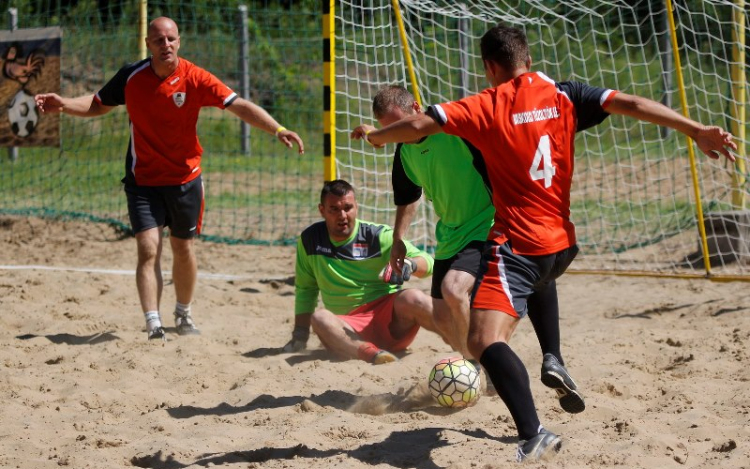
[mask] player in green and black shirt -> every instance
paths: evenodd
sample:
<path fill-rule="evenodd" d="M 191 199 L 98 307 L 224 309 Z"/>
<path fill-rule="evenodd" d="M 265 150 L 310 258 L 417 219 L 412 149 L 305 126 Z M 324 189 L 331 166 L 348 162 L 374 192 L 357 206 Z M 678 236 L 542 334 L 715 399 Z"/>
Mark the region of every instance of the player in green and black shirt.
<path fill-rule="evenodd" d="M 437 242 L 431 296 L 439 300 L 435 304 L 435 314 L 440 318 L 447 315 L 446 322 L 452 326 L 443 335 L 448 337 L 450 346 L 470 357 L 466 345 L 469 320 L 470 296 L 479 268 L 484 244 L 493 221 L 495 211 L 481 153 L 467 141 L 445 134 L 436 134 L 417 141 L 397 145 L 392 172 L 392 181 L 397 212 L 394 230 L 394 247 L 391 252 L 391 267 L 399 273 L 403 261 L 405 245 L 403 240 L 416 212 L 423 191 L 426 198 L 431 200 L 438 219 L 435 234 Z M 386 87 L 378 92 L 373 101 L 373 114 L 383 127 L 408 115 L 421 112 L 420 106 L 405 88 L 395 85 Z"/>
<path fill-rule="evenodd" d="M 343 358 L 358 358 L 377 364 L 393 361 L 397 358 L 391 353 L 404 350 L 413 340 L 420 326 L 435 331 L 432 299 L 418 289 L 402 289 L 400 285 L 412 275 L 426 277 L 432 273 L 433 260 L 430 255 L 405 241 L 406 257 L 405 267 L 401 273 L 392 275 L 389 266 L 390 253 L 393 242 L 393 231 L 390 227 L 358 220 L 354 189 L 346 181 L 336 180 L 325 184 L 321 194 L 320 212 L 324 220 L 313 224 L 302 232 L 297 245 L 295 292 L 295 327 L 292 340 L 283 348 L 288 352 L 301 350 L 306 346 L 310 325 L 327 348 Z M 319 293 L 322 298 L 323 308 L 317 308 Z"/>

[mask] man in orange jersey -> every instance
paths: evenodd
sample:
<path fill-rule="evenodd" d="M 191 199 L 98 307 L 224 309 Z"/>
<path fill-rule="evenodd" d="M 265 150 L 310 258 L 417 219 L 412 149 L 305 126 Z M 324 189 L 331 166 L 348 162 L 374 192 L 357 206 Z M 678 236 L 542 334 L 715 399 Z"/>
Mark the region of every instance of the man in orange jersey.
<path fill-rule="evenodd" d="M 543 350 L 559 345 L 559 317 L 555 279 L 564 272 L 577 253 L 574 227 L 569 217 L 575 133 L 600 123 L 610 114 L 620 114 L 675 129 L 691 137 L 702 151 L 713 159 L 721 155 L 734 162 L 730 149 L 737 150 L 732 136 L 721 128 L 701 125 L 652 100 L 576 82 L 558 83 L 541 73 L 532 71 L 527 39 L 521 30 L 500 25 L 490 29 L 481 39 L 481 51 L 486 76 L 493 87 L 459 101 L 430 106 L 425 114 L 414 114 L 377 131 L 361 125 L 353 130 L 352 137 L 364 139 L 376 146 L 398 142 L 407 142 L 442 131 L 464 138 L 480 150 L 485 160 L 496 210 L 495 220 L 483 255 L 482 266 L 472 302 L 468 347 L 486 371 L 514 419 L 519 436 L 517 460 L 541 459 L 553 454 L 561 448 L 561 438 L 541 426 L 534 404 L 527 371 L 508 343 L 521 318 L 529 314 Z M 583 400 L 558 355 L 545 352 L 542 369 L 542 382 L 556 391 L 565 410 L 571 412 L 583 411 Z"/>
<path fill-rule="evenodd" d="M 119 105 L 126 105 L 130 120 L 130 138 L 123 181 L 128 203 L 129 217 L 137 244 L 136 284 L 147 327 L 148 339 L 166 339 L 159 312 L 163 281 L 160 261 L 162 249 L 162 230 L 167 225 L 170 229 L 170 243 L 174 257 L 172 272 L 176 296 L 175 319 L 176 331 L 181 335 L 198 333 L 191 315 L 191 307 L 197 276 L 197 264 L 194 251 L 194 237 L 200 233 L 204 203 L 204 197 L 200 163 L 203 150 L 198 140 L 196 128 L 200 108 L 210 106 L 228 110 L 246 122 L 277 137 L 289 149 L 296 143 L 301 155 L 304 151 L 303 142 L 297 134 L 283 127 L 261 107 L 241 98 L 209 72 L 178 56 L 180 38 L 177 24 L 168 17 L 158 17 L 149 24 L 146 41 L 151 57 L 123 67 L 97 94 L 65 99 L 56 94 L 40 94 L 35 97 L 38 108 L 45 113 L 59 112 L 82 117 L 91 117 L 106 114 Z"/>

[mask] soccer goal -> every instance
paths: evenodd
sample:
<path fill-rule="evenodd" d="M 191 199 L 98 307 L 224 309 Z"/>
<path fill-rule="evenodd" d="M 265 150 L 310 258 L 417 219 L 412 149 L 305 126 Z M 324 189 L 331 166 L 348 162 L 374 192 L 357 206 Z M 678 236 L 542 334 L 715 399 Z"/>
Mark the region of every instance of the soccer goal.
<path fill-rule="evenodd" d="M 737 165 L 707 158 L 681 134 L 630 119 L 611 116 L 604 124 L 578 135 L 571 212 L 582 252 L 570 270 L 747 279 L 750 270 L 750 216 L 746 210 L 745 153 L 747 125 L 744 111 L 748 87 L 745 77 L 747 15 L 743 1 L 680 2 L 669 15 L 668 3 L 655 1 L 441 0 L 343 0 L 331 2 L 330 45 L 333 79 L 328 83 L 331 94 L 331 167 L 336 176 L 349 180 L 358 188 L 361 218 L 391 224 L 395 215 L 390 179 L 393 145 L 379 151 L 362 142 L 349 140 L 348 132 L 361 122 L 372 123 L 371 99 L 383 85 L 399 83 L 411 90 L 426 105 L 458 99 L 487 87 L 477 45 L 483 32 L 501 22 L 523 28 L 529 38 L 533 67 L 558 81 L 573 80 L 649 97 L 703 122 L 731 129 L 740 146 Z M 424 200 L 410 236 L 418 244 L 432 246 L 435 220 L 429 202 Z"/>

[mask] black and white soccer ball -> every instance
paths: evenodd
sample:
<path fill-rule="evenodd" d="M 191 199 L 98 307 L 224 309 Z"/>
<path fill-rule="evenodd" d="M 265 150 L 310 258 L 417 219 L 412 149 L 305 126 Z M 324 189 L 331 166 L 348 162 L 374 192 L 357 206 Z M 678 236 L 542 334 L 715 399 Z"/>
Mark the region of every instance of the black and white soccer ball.
<path fill-rule="evenodd" d="M 28 93 L 24 90 L 20 90 L 12 99 L 8 107 L 8 116 L 12 131 L 17 137 L 26 138 L 35 130 L 39 120 L 39 116 L 33 96 Z"/>

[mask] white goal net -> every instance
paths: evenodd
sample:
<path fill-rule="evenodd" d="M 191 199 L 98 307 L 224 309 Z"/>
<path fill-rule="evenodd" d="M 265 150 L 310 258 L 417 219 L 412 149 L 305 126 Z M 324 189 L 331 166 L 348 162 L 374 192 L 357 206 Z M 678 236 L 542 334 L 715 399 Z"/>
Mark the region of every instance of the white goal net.
<path fill-rule="evenodd" d="M 682 106 L 665 3 L 660 1 L 450 0 L 354 0 L 336 2 L 335 20 L 337 175 L 352 182 L 358 190 L 361 218 L 392 225 L 395 211 L 390 180 L 393 146 L 377 151 L 364 143 L 349 141 L 348 132 L 360 123 L 376 123 L 371 112 L 372 97 L 383 85 L 401 83 L 413 92 L 393 5 L 399 5 L 422 105 L 451 101 L 480 91 L 487 86 L 479 54 L 479 40 L 488 28 L 502 22 L 524 29 L 529 39 L 534 68 L 559 81 L 573 80 L 652 98 L 680 111 Z M 576 171 L 573 182 L 572 215 L 582 252 L 572 269 L 700 274 L 703 270 L 695 194 L 685 136 L 650 124 L 613 116 L 597 127 L 578 135 L 576 142 Z M 688 110 L 691 118 L 732 130 L 738 140 L 747 127 L 741 113 L 748 87 L 737 67 L 746 47 L 740 39 L 747 24 L 746 10 L 737 1 L 679 1 L 674 12 Z M 748 189 L 743 180 L 732 184 L 741 171 L 722 160 L 709 160 L 696 148 L 697 172 L 712 265 L 720 273 L 747 275 L 749 226 L 744 207 Z M 410 231 L 412 241 L 429 247 L 433 244 L 435 218 L 427 201 Z"/>

